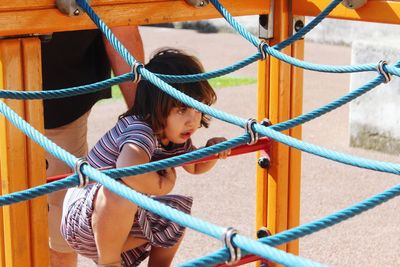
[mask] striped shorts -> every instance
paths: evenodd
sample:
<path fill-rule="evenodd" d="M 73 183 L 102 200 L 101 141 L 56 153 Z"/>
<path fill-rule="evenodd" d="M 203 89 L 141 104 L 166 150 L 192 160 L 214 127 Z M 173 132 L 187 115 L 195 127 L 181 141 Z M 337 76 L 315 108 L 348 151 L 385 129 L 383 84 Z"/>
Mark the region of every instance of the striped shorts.
<path fill-rule="evenodd" d="M 159 247 L 170 247 L 176 244 L 183 235 L 185 228 L 182 226 L 139 207 L 130 233 L 131 236 L 148 240 L 149 242 L 132 250 L 126 251 L 121 254 L 122 265 L 131 267 L 138 266 L 142 261 L 148 257 L 152 246 Z M 94 199 L 97 192 L 101 185 L 99 184 L 94 184 L 82 189 L 73 189 L 76 190 L 86 190 L 77 201 L 70 201 L 71 205 L 68 206 L 68 211 L 64 213 L 61 224 L 61 233 L 71 248 L 81 255 L 89 258 L 97 263 L 98 257 L 91 221 L 93 210 Z M 157 201 L 188 214 L 190 213 L 193 198 L 179 195 L 167 195 L 152 198 Z"/>

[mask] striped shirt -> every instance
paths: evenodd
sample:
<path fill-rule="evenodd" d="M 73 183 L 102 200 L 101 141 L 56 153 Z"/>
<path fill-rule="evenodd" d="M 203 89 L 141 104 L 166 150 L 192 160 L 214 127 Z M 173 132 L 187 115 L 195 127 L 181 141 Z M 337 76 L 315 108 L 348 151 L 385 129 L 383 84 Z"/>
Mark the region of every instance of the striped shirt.
<path fill-rule="evenodd" d="M 94 167 L 114 167 L 124 144 L 131 143 L 136 145 L 144 150 L 152 161 L 158 160 L 193 150 L 194 148 L 190 139 L 183 144 L 169 144 L 166 148 L 160 144 L 150 126 L 136 117 L 128 116 L 119 120 L 116 125 L 103 136 L 88 154 L 88 161 Z M 96 182 L 83 188 L 69 188 L 64 199 L 61 226 L 61 233 L 71 248 L 80 254 L 90 258 L 97 263 L 98 255 L 92 225 L 92 219 L 95 197 L 101 185 Z M 137 248 L 125 252 L 121 254 L 123 266 L 138 266 L 150 253 L 151 246 L 170 248 L 180 240 L 184 232 L 184 227 L 150 212 L 139 207 L 129 236 L 148 240 L 149 242 Z M 178 195 L 168 195 L 154 198 L 164 204 L 189 214 L 192 204 L 192 198 Z"/>
<path fill-rule="evenodd" d="M 115 168 L 117 159 L 122 149 L 123 145 L 130 143 L 134 144 L 144 150 L 152 161 L 155 161 L 189 152 L 194 150 L 191 139 L 188 139 L 184 144 L 174 144 L 170 143 L 167 147 L 163 146 L 157 139 L 153 131 L 149 125 L 138 118 L 134 116 L 127 116 L 119 120 L 116 125 L 103 136 L 90 151 L 87 158 L 90 165 L 96 168 Z M 69 206 L 85 196 L 87 190 L 90 190 L 94 187 L 90 185 L 82 189 L 80 188 L 71 188 L 68 190 L 64 199 L 63 207 L 64 213 L 68 210 Z M 164 172 L 160 171 L 158 172 L 161 174 Z"/>
<path fill-rule="evenodd" d="M 88 154 L 88 160 L 91 166 L 98 168 L 105 167 L 110 167 L 115 168 L 117 159 L 124 145 L 130 143 L 139 147 L 145 151 L 151 161 L 154 161 L 170 157 L 192 151 L 194 148 L 190 139 L 182 144 L 174 144 L 170 143 L 167 147 L 158 142 L 151 127 L 146 123 L 134 116 L 128 116 L 119 120 L 115 126 L 102 137 Z"/>

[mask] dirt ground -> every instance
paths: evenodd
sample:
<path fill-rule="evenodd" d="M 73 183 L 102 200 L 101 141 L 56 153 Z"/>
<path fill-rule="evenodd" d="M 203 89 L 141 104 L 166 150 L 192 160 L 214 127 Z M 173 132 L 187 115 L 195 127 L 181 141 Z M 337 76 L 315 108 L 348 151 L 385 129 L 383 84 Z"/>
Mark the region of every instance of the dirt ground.
<path fill-rule="evenodd" d="M 400 230 L 399 199 L 395 199 L 372 210 L 338 225 L 300 239 L 300 255 L 311 260 L 334 266 L 400 266 Z M 254 153 L 235 157 L 219 162 L 213 170 L 204 175 L 192 176 L 179 171 L 177 185 L 174 192 L 194 196 L 192 215 L 220 226 L 232 226 L 239 230 L 240 234 L 253 238 L 255 234 L 255 182 L 256 160 Z M 302 159 L 301 210 L 301 224 L 306 223 L 347 207 L 397 184 L 398 177 L 386 174 L 354 168 L 303 153 Z M 147 60 L 151 52 L 158 48 L 167 46 L 180 48 L 199 57 L 208 71 L 224 67 L 255 53 L 256 49 L 239 36 L 227 33 L 211 34 L 201 34 L 188 30 L 177 30 L 161 28 L 144 27 L 141 29 Z M 378 160 L 393 162 L 400 162 L 398 157 L 349 147 L 348 118 L 350 108 L 346 106 L 303 125 L 303 140 L 333 150 Z M 348 92 L 350 75 L 324 74 L 306 71 L 304 77 L 304 112 L 317 108 Z M 214 106 L 220 110 L 245 118 L 256 117 L 257 103 L 256 85 L 218 89 L 218 103 Z M 222 242 L 197 233 L 189 229 L 173 263 L 174 266 L 192 259 L 205 255 L 222 247 Z M 115 123 L 117 116 L 126 109 L 121 101 L 115 101 L 97 104 L 90 115 L 90 146 Z M 306 42 L 305 60 L 317 63 L 341 65 L 349 64 L 351 48 L 323 45 Z M 215 120 L 209 129 L 201 129 L 195 139 L 195 143 L 202 146 L 208 138 L 215 136 L 235 137 L 243 133 L 243 129 Z M 257 64 L 253 64 L 231 75 L 250 77 L 257 77 Z M 95 266 L 84 258 L 80 258 L 79 266 Z"/>

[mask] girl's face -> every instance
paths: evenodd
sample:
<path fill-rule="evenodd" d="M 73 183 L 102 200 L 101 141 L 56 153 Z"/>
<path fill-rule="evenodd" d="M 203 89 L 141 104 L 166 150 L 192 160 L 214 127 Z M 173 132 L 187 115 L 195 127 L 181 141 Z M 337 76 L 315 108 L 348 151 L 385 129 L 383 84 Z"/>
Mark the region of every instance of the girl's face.
<path fill-rule="evenodd" d="M 172 108 L 167 118 L 167 124 L 163 132 L 163 137 L 161 140 L 162 144 L 166 145 L 170 142 L 177 144 L 181 144 L 187 141 L 196 131 L 200 126 L 202 115 L 199 111 L 189 107 L 181 106 L 183 107 L 176 107 Z"/>

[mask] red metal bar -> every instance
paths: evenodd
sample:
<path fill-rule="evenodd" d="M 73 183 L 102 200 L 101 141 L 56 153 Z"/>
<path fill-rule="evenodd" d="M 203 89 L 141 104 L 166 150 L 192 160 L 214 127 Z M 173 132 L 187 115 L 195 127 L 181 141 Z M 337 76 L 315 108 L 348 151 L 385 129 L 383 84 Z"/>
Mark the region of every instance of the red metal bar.
<path fill-rule="evenodd" d="M 255 255 L 250 254 L 241 258 L 237 263 L 232 265 L 228 265 L 224 263 L 213 266 L 216 267 L 225 267 L 240 266 L 249 263 L 257 261 L 260 261 L 265 264 L 268 264 L 268 262 L 264 259 L 260 257 Z"/>
<path fill-rule="evenodd" d="M 270 139 L 266 137 L 261 137 L 255 144 L 251 145 L 244 144 L 231 149 L 231 153 L 228 157 L 252 152 L 262 150 L 267 153 L 269 152 Z M 185 164 L 190 164 L 194 163 L 203 162 L 219 158 L 215 155 L 211 155 L 200 159 L 195 160 Z M 65 178 L 68 176 L 74 174 L 72 173 L 67 173 L 69 174 L 65 174 L 49 177 L 47 179 L 47 183 L 51 182 Z M 110 168 L 102 168 L 98 170 L 104 170 Z"/>
<path fill-rule="evenodd" d="M 270 142 L 270 138 L 264 137 L 259 139 L 256 143 L 252 145 L 248 145 L 246 144 L 238 146 L 232 149 L 230 154 L 229 157 L 238 155 L 257 151 L 261 150 L 268 151 L 269 146 Z M 219 158 L 215 155 L 211 155 L 200 159 L 198 159 L 188 163 L 187 164 L 209 161 L 210 160 L 211 160 Z"/>

